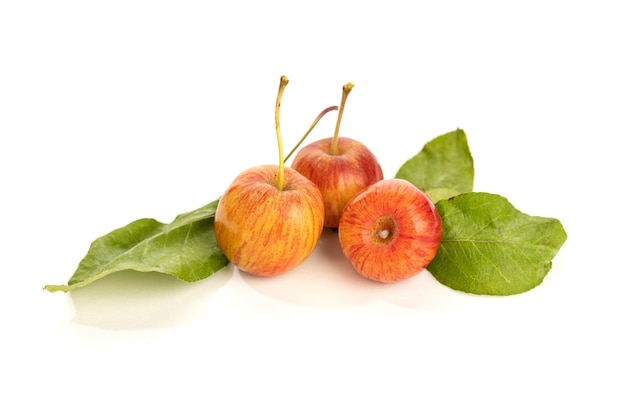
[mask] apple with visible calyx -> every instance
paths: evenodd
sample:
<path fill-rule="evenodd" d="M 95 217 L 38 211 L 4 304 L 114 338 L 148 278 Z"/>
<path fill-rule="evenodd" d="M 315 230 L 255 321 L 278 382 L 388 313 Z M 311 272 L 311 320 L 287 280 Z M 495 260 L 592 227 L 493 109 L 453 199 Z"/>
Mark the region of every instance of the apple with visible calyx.
<path fill-rule="evenodd" d="M 345 207 L 341 215 L 338 232 L 341 249 L 358 273 L 373 280 L 388 283 L 403 280 L 416 275 L 428 266 L 437 253 L 440 244 L 443 228 L 441 218 L 433 203 L 425 193 L 410 182 L 400 179 L 384 179 L 360 191 Z"/>
<path fill-rule="evenodd" d="M 279 116 L 281 98 L 288 81 L 287 77 L 282 75 L 276 105 L 276 128 L 279 152 L 279 165 L 265 165 L 249 168 L 236 177 L 221 197 L 216 210 L 214 222 L 214 230 L 217 243 L 229 260 L 241 270 L 257 276 L 272 276 L 288 271 L 303 262 L 314 250 L 323 230 L 324 208 L 322 195 L 316 185 L 298 172 L 284 165 Z"/>
<path fill-rule="evenodd" d="M 323 195 L 325 210 L 325 226 L 331 228 L 337 228 L 342 210 L 346 204 L 354 195 L 365 187 L 382 179 L 383 175 L 379 162 L 373 153 L 362 143 L 356 140 L 345 137 L 339 137 L 339 129 L 347 97 L 354 85 L 349 82 L 343 86 L 343 93 L 333 137 L 319 140 L 311 143 L 301 149 L 297 154 L 291 166 L 316 184 Z"/>

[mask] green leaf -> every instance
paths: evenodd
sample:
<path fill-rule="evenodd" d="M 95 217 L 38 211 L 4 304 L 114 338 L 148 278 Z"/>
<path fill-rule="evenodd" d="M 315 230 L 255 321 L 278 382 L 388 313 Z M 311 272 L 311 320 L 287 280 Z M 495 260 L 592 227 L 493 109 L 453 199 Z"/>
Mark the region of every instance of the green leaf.
<path fill-rule="evenodd" d="M 436 188 L 425 191 L 426 193 L 433 202 L 437 202 L 441 200 L 448 199 L 461 193 L 456 190 L 452 189 L 444 188 Z"/>
<path fill-rule="evenodd" d="M 472 191 L 473 187 L 474 175 L 473 159 L 469 149 L 467 138 L 463 129 L 456 130 L 439 136 L 427 143 L 419 153 L 404 163 L 397 172 L 396 177 L 407 180 L 426 192 L 436 189 L 445 189 L 454 191 L 458 194 Z"/>
<path fill-rule="evenodd" d="M 510 295 L 525 292 L 539 285 L 551 268 L 553 259 L 568 236 L 558 219 L 530 216 L 519 211 L 505 198 L 494 194 L 482 193 L 465 193 L 448 200 L 442 200 L 435 204 L 442 219 L 444 227 L 440 248 L 428 269 L 439 282 L 453 289 L 475 294 L 500 295 Z"/>
<path fill-rule="evenodd" d="M 79 264 L 75 272 L 66 285 L 48 285 L 43 288 L 51 292 L 60 291 L 65 292 L 82 287 L 112 273 L 127 270 L 165 273 L 187 282 L 197 281 L 205 278 L 227 265 L 228 261 L 216 243 L 213 227 L 214 217 L 218 199 L 207 205 L 193 211 L 178 215 L 172 223 L 164 224 L 149 218 L 136 220 L 97 239 L 92 243 L 88 252 Z"/>

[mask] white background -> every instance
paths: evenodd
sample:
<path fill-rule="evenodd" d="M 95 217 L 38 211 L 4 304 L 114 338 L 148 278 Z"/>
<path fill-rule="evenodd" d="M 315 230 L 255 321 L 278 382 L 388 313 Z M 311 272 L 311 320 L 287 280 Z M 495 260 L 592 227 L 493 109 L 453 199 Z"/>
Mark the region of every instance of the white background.
<path fill-rule="evenodd" d="M 1 415 L 286 415 L 510 415 L 625 415 L 623 218 L 625 79 L 623 7 L 617 1 L 433 2 L 348 2 L 319 0 L 305 4 L 283 1 L 246 2 L 126 1 L 5 1 L 0 4 L 0 153 L 2 277 L 0 367 Z M 133 220 L 150 216 L 164 222 L 216 199 L 241 170 L 256 165 L 277 162 L 273 107 L 280 74 L 290 77 L 281 112 L 285 148 L 290 149 L 324 107 L 339 103 L 343 83 L 354 82 L 340 132 L 363 142 L 377 155 L 387 178 L 430 139 L 459 127 L 466 131 L 476 168 L 475 190 L 502 194 L 524 213 L 561 219 L 569 236 L 542 285 L 523 295 L 499 298 L 471 296 L 447 289 L 426 272 L 400 284 L 378 285 L 357 276 L 340 253 L 334 235 L 325 233 L 315 254 L 296 270 L 270 280 L 243 276 L 232 266 L 194 285 L 156 274 L 120 273 L 68 294 L 43 292 L 44 284 L 65 284 L 93 239 Z M 308 140 L 332 135 L 336 113 L 329 114 Z"/>

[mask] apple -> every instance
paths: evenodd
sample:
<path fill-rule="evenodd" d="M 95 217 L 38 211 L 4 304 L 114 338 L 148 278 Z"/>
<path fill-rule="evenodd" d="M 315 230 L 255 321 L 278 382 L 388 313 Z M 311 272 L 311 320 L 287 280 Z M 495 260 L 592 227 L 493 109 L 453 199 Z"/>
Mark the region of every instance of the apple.
<path fill-rule="evenodd" d="M 217 243 L 229 260 L 241 270 L 257 276 L 271 276 L 286 272 L 304 261 L 314 250 L 323 229 L 323 200 L 320 192 L 312 182 L 293 169 L 285 168 L 282 188 L 278 187 L 277 165 L 265 165 L 248 169 L 238 175 L 220 199 L 215 215 L 214 228 Z"/>
<path fill-rule="evenodd" d="M 346 204 L 357 192 L 383 178 L 382 169 L 375 155 L 362 143 L 356 140 L 339 136 L 339 129 L 347 97 L 355 84 L 349 82 L 343 86 L 342 100 L 339 109 L 334 136 L 313 142 L 302 148 L 295 157 L 291 167 L 296 170 L 315 183 L 320 190 L 324 199 L 325 217 L 324 226 L 330 228 L 338 228 L 340 216 Z"/>
<path fill-rule="evenodd" d="M 415 276 L 428 266 L 437 253 L 441 239 L 443 227 L 441 218 L 433 203 L 425 193 L 413 184 L 403 179 L 384 179 L 362 190 L 345 206 L 340 219 L 338 233 L 341 249 L 356 271 L 364 277 L 377 281 L 388 283 L 399 281 Z"/>
<path fill-rule="evenodd" d="M 314 250 L 323 230 L 324 206 L 322 195 L 315 184 L 292 168 L 285 167 L 284 163 L 279 118 L 280 101 L 288 79 L 282 75 L 276 105 L 276 131 L 278 140 L 279 158 L 279 165 L 263 165 L 247 169 L 235 178 L 221 197 L 216 210 L 214 221 L 215 240 L 228 259 L 241 270 L 257 276 L 273 276 L 286 272 L 303 262 Z"/>

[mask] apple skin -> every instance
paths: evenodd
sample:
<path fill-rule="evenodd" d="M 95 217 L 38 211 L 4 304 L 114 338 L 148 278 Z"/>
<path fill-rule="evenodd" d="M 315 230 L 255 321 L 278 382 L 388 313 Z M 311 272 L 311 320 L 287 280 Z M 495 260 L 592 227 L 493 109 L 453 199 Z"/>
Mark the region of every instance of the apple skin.
<path fill-rule="evenodd" d="M 290 270 L 304 261 L 314 251 L 323 229 L 324 209 L 322 196 L 315 184 L 291 168 L 285 166 L 283 190 L 277 189 L 278 165 L 263 165 L 246 170 L 236 177 L 221 197 L 215 213 L 214 228 L 217 243 L 229 260 L 241 270 L 257 276 L 274 276 Z"/>
<path fill-rule="evenodd" d="M 433 203 L 424 192 L 406 180 L 398 179 L 384 179 L 362 190 L 345 206 L 340 221 L 338 233 L 342 251 L 358 273 L 367 278 L 386 283 L 400 281 L 416 275 L 428 266 L 437 253 L 443 230 L 442 220 Z"/>
<path fill-rule="evenodd" d="M 301 149 L 290 166 L 315 183 L 321 191 L 324 200 L 325 216 L 324 226 L 330 228 L 337 228 L 342 210 L 347 203 L 353 196 L 364 188 L 382 179 L 383 175 L 381 167 L 375 155 L 363 144 L 356 140 L 344 137 L 338 137 L 337 148 L 339 152 L 335 155 L 331 154 L 332 138 L 321 139 L 311 143 Z"/>

